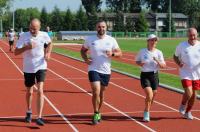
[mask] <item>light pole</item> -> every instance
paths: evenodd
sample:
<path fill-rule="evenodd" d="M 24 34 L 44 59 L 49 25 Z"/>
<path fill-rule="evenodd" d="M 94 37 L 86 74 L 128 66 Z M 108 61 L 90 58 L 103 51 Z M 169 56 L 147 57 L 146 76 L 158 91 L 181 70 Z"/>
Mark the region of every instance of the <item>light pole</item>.
<path fill-rule="evenodd" d="M 172 17 L 171 4 L 171 0 L 169 0 L 169 36 L 171 39 L 171 26 L 172 22 L 171 24 Z"/>

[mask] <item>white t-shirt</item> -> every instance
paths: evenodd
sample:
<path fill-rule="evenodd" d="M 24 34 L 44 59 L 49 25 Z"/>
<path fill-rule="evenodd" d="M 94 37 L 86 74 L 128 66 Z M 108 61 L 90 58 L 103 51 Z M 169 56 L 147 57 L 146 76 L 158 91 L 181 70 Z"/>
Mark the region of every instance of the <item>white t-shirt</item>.
<path fill-rule="evenodd" d="M 198 40 L 196 44 L 192 46 L 186 41 L 187 42 L 183 42 L 178 45 L 175 52 L 175 56 L 179 57 L 180 61 L 184 64 L 182 68 L 180 68 L 180 75 L 181 79 L 195 80 L 199 80 L 200 78 L 200 43 Z"/>
<path fill-rule="evenodd" d="M 21 48 L 25 46 L 24 45 L 30 44 L 31 41 L 35 43 L 36 43 L 36 47 L 32 49 L 28 50 L 26 50 L 23 54 L 23 71 L 27 73 L 36 73 L 38 70 L 47 69 L 47 63 L 44 57 L 44 46 L 45 42 L 51 43 L 51 40 L 47 33 L 39 31 L 38 35 L 35 37 L 32 36 L 30 32 L 26 32 L 21 35 L 18 41 L 16 46 L 17 48 Z"/>
<path fill-rule="evenodd" d="M 98 36 L 94 35 L 96 36 L 91 36 L 86 38 L 86 40 L 84 44 L 84 47 L 90 50 L 90 56 L 92 60 L 92 62 L 90 66 L 89 64 L 88 71 L 96 71 L 100 73 L 107 74 L 111 74 L 111 58 L 106 55 L 106 51 L 111 51 L 115 49 L 118 49 L 119 47 L 117 42 L 114 38 L 107 35 L 102 39 L 98 38 Z"/>
<path fill-rule="evenodd" d="M 14 41 L 15 36 L 15 32 L 10 32 L 9 31 L 8 36 L 9 41 Z"/>
<path fill-rule="evenodd" d="M 165 63 L 164 59 L 163 54 L 160 50 L 156 49 L 152 51 L 150 51 L 146 48 L 141 49 L 140 51 L 136 57 L 136 61 L 140 61 L 146 63 L 141 67 L 141 71 L 144 72 L 157 72 L 159 69 L 159 67 L 156 61 L 153 60 L 153 56 L 154 57 L 159 61 L 160 61 L 160 62 L 165 64 Z"/>

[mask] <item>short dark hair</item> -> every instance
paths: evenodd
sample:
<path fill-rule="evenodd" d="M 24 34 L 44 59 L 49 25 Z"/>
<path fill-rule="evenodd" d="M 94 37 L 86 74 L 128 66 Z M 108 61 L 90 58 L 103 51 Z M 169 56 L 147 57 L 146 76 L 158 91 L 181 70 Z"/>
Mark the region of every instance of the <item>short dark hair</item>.
<path fill-rule="evenodd" d="M 98 25 L 100 23 L 105 23 L 107 28 L 107 24 L 105 20 L 100 19 L 100 20 L 97 21 L 96 25 Z"/>

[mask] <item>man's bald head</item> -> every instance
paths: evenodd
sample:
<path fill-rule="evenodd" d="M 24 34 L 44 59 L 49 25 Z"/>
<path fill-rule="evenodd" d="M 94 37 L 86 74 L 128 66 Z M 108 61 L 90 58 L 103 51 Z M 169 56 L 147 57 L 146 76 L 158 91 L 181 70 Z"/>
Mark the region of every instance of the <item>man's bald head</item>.
<path fill-rule="evenodd" d="M 35 18 L 31 20 L 30 24 L 29 29 L 32 35 L 35 36 L 37 35 L 40 29 L 41 25 L 41 23 L 39 19 Z"/>
<path fill-rule="evenodd" d="M 197 30 L 195 29 L 197 28 L 189 28 L 188 31 L 188 39 L 192 41 L 193 40 L 197 40 L 198 34 Z"/>

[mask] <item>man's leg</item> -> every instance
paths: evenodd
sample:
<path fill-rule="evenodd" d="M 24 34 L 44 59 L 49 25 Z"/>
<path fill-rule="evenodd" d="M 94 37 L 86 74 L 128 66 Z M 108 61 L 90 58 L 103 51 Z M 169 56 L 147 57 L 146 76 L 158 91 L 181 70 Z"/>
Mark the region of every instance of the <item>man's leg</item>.
<path fill-rule="evenodd" d="M 42 114 L 44 102 L 43 86 L 44 83 L 42 82 L 38 82 L 37 87 L 38 87 L 37 96 L 37 106 L 38 118 L 42 118 Z"/>
<path fill-rule="evenodd" d="M 102 86 L 101 84 L 100 95 L 100 101 L 98 111 L 100 112 L 101 107 L 104 101 L 104 92 L 106 88 L 106 86 Z"/>
<path fill-rule="evenodd" d="M 27 110 L 30 111 L 32 110 L 32 106 L 33 92 L 33 86 L 31 87 L 27 87 L 26 94 L 26 100 L 27 106 Z"/>
<path fill-rule="evenodd" d="M 100 92 L 101 86 L 100 85 L 100 81 L 97 81 L 89 83 L 91 84 L 92 92 L 92 102 L 94 110 L 94 112 L 99 112 L 100 100 Z"/>
<path fill-rule="evenodd" d="M 180 113 L 183 114 L 185 113 L 185 109 L 187 104 L 188 104 L 188 102 L 192 96 L 193 92 L 192 87 L 187 87 L 189 88 L 184 88 L 184 95 L 183 93 L 181 104 L 179 110 Z"/>
<path fill-rule="evenodd" d="M 32 106 L 33 92 L 33 86 L 31 87 L 27 87 L 26 93 L 26 97 L 27 109 L 26 113 L 25 122 L 29 122 L 30 123 L 32 119 Z"/>
<path fill-rule="evenodd" d="M 42 118 L 42 114 L 44 102 L 43 86 L 44 83 L 42 82 L 38 82 L 37 85 L 38 90 L 37 91 L 37 110 L 38 116 L 36 122 L 37 125 L 43 126 L 45 124 Z"/>
<path fill-rule="evenodd" d="M 100 85 L 100 81 L 94 81 L 96 82 L 92 82 L 90 83 L 92 88 L 92 101 L 94 112 L 93 118 L 92 121 L 93 124 L 98 124 L 100 119 L 99 114 L 100 100 L 100 92 L 101 86 Z"/>

